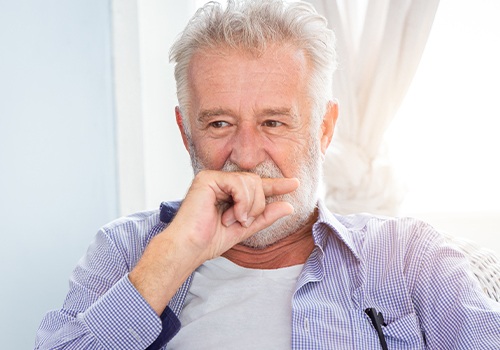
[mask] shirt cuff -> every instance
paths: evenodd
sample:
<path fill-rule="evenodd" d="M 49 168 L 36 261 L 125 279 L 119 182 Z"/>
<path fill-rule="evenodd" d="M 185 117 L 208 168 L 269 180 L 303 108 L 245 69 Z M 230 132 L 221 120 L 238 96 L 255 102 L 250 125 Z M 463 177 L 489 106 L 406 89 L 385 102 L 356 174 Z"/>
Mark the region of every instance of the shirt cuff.
<path fill-rule="evenodd" d="M 155 350 L 160 349 L 166 344 L 177 334 L 181 327 L 180 321 L 171 309 L 168 306 L 164 311 L 161 316 L 162 324 L 163 327 L 161 333 L 158 337 L 146 350 Z"/>
<path fill-rule="evenodd" d="M 99 341 L 105 348 L 116 349 L 122 348 L 135 349 L 144 349 L 154 342 L 162 332 L 163 322 L 131 283 L 126 274 L 125 276 L 103 295 L 87 310 L 79 316 Z"/>

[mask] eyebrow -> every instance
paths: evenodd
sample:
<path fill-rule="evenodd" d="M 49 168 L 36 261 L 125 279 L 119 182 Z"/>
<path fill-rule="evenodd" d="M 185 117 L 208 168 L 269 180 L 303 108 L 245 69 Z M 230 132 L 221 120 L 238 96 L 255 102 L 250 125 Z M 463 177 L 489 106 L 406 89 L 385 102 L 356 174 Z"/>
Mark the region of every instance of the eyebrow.
<path fill-rule="evenodd" d="M 215 116 L 226 115 L 232 115 L 236 114 L 233 111 L 221 108 L 212 108 L 214 109 L 201 110 L 197 117 L 197 121 L 202 123 L 207 119 Z"/>
<path fill-rule="evenodd" d="M 297 120 L 298 116 L 292 108 L 286 107 L 272 107 L 270 108 L 266 108 L 258 112 L 257 115 L 258 117 L 273 116 L 281 115 L 290 117 L 294 120 Z M 211 109 L 201 110 L 197 117 L 197 122 L 203 123 L 207 119 L 223 115 L 230 116 L 235 116 L 237 113 L 230 109 L 218 108 Z"/>
<path fill-rule="evenodd" d="M 277 108 L 267 108 L 263 110 L 258 113 L 259 116 L 271 116 L 282 115 L 289 116 L 295 119 L 297 117 L 295 112 L 291 108 L 285 107 L 279 107 Z"/>

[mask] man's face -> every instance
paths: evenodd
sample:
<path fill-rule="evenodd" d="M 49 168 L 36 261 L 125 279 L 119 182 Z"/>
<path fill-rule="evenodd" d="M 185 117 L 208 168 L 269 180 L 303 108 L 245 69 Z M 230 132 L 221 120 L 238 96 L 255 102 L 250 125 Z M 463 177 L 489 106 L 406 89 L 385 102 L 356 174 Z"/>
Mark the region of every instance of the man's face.
<path fill-rule="evenodd" d="M 319 180 L 321 160 L 320 128 L 311 129 L 311 102 L 308 89 L 308 62 L 303 52 L 290 46 L 275 46 L 267 49 L 262 56 L 256 57 L 248 53 L 229 49 L 225 50 L 204 51 L 196 54 L 191 61 L 188 78 L 190 90 L 189 124 L 190 136 L 187 142 L 195 172 L 205 169 L 232 171 L 252 171 L 263 177 L 298 177 L 301 185 L 295 192 L 280 199 L 289 201 L 295 207 L 295 213 L 291 216 L 280 220 L 266 230 L 260 232 L 243 243 L 259 248 L 269 245 L 301 228 L 313 213 L 317 198 L 316 192 Z"/>

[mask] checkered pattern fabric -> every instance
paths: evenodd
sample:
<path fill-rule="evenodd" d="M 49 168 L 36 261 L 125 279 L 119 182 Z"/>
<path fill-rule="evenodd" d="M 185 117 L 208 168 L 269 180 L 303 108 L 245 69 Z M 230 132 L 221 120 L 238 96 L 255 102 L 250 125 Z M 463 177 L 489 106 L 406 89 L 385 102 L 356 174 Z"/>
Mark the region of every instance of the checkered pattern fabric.
<path fill-rule="evenodd" d="M 472 274 L 467 258 L 430 226 L 420 221 L 408 218 L 395 219 L 365 215 L 340 216 L 332 215 L 320 202 L 318 220 L 312 229 L 316 245 L 298 280 L 292 303 L 292 349 L 381 349 L 379 338 L 364 309 L 373 308 L 382 313 L 386 324 L 382 328 L 389 349 L 500 349 L 500 305 L 487 297 Z M 153 311 L 128 280 L 128 273 L 137 263 L 150 239 L 166 227 L 178 208 L 179 202 L 163 203 L 159 211 L 147 212 L 120 219 L 102 228 L 71 276 L 69 292 L 62 308 L 48 313 L 43 320 L 37 334 L 36 349 L 168 349 L 168 342 L 181 327 L 177 317 L 182 310 L 184 299 L 190 285 L 190 277 L 183 285 L 160 318 Z M 224 332 L 220 332 L 223 345 Z"/>

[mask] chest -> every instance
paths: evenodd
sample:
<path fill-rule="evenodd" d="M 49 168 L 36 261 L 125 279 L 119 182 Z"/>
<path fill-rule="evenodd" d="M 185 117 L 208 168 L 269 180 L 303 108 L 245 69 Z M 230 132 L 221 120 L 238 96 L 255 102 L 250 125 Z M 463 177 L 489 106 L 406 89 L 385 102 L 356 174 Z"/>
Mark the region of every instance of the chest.
<path fill-rule="evenodd" d="M 203 293 L 211 308 L 202 312 L 210 317 L 203 320 L 197 316 L 200 309 L 194 311 L 194 318 L 187 321 L 185 313 L 180 315 L 183 326 L 189 322 L 193 322 L 196 337 L 205 349 L 210 336 L 216 347 L 229 338 L 239 340 L 241 344 L 233 348 L 245 349 L 244 343 L 253 349 L 257 338 L 260 342 L 259 348 L 266 349 L 381 349 L 380 341 L 374 326 L 364 310 L 371 307 L 382 313 L 387 326 L 382 329 L 389 349 L 425 349 L 425 342 L 412 298 L 412 286 L 404 259 L 393 254 L 386 254 L 393 260 L 386 260 L 375 254 L 360 262 L 341 245 L 332 245 L 322 255 L 315 250 L 293 284 L 288 283 L 286 288 L 270 284 L 252 290 L 253 302 L 248 299 L 248 294 L 237 292 L 227 296 L 224 286 L 228 281 L 216 281 L 220 286 L 216 288 L 204 285 L 200 289 L 193 283 L 184 302 L 184 310 L 197 303 L 201 304 L 200 299 L 192 296 Z M 170 343 L 168 349 L 173 349 L 176 342 L 184 345 L 180 337 L 182 330 Z M 269 339 L 276 339 L 280 336 L 281 345 L 269 343 Z M 260 299 L 262 303 L 255 307 L 255 301 Z M 217 316 L 218 311 L 226 314 L 221 317 Z"/>
<path fill-rule="evenodd" d="M 205 264 L 195 271 L 189 290 L 184 301 L 184 306 L 179 316 L 182 326 L 178 334 L 169 343 L 166 349 L 219 349 L 223 348 L 232 349 L 291 349 L 291 301 L 295 288 L 297 278 L 302 269 L 301 265 L 275 270 L 257 270 L 241 268 L 225 259 L 220 258 Z"/>
<path fill-rule="evenodd" d="M 292 301 L 292 349 L 381 349 L 380 341 L 372 322 L 365 312 L 366 308 L 373 308 L 382 313 L 387 326 L 382 327 L 385 339 L 389 349 L 425 349 L 425 343 L 412 299 L 411 288 L 405 275 L 404 260 L 387 262 L 360 261 L 337 245 L 332 247 L 322 256 L 312 256 L 299 279 Z"/>

